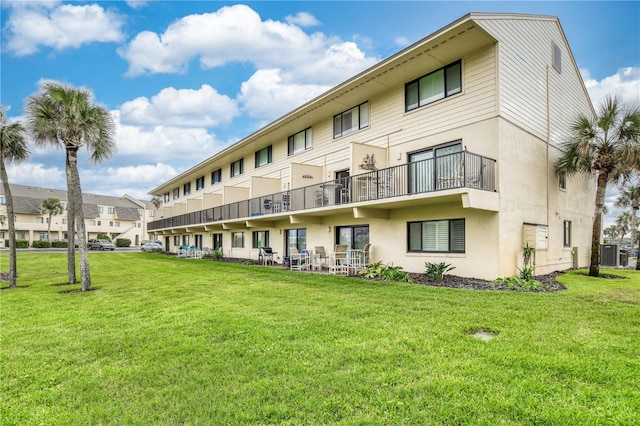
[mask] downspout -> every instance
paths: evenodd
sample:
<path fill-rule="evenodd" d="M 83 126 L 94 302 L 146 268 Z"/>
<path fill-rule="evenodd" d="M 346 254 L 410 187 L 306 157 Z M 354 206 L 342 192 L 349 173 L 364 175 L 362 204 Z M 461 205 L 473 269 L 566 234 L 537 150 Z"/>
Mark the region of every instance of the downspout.
<path fill-rule="evenodd" d="M 550 143 L 550 104 L 549 81 L 549 66 L 547 63 L 546 68 L 546 128 L 546 139 L 547 137 L 546 144 L 546 195 L 547 227 L 551 226 L 550 225 L 550 192 L 549 188 L 550 182 L 549 183 L 550 167 L 550 151 L 549 147 Z"/>

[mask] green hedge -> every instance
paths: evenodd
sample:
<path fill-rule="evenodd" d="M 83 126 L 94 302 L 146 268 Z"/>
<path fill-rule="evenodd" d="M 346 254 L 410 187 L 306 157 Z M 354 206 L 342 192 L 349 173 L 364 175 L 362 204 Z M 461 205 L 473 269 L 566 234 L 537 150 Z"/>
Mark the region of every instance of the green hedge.
<path fill-rule="evenodd" d="M 106 240 L 110 242 L 112 241 L 110 237 L 106 234 L 99 234 L 97 237 L 97 239 L 104 240 Z"/>
<path fill-rule="evenodd" d="M 45 240 L 39 240 L 37 241 L 33 241 L 32 246 L 34 248 L 49 248 L 51 247 L 51 243 L 49 241 Z"/>
<path fill-rule="evenodd" d="M 27 248 L 29 247 L 29 243 L 28 240 L 16 240 L 16 248 Z M 9 240 L 7 239 L 5 239 L 5 247 L 8 248 L 9 246 Z"/>
<path fill-rule="evenodd" d="M 54 241 L 51 243 L 51 247 L 56 248 L 68 248 L 68 242 L 66 241 Z"/>
<path fill-rule="evenodd" d="M 116 241 L 116 247 L 130 247 L 131 245 L 131 240 L 127 238 L 117 238 Z"/>

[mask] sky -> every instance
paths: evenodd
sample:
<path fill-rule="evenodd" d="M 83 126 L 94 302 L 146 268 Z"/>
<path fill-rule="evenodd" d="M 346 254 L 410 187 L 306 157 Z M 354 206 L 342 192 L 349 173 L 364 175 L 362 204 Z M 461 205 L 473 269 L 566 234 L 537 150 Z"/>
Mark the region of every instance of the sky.
<path fill-rule="evenodd" d="M 87 152 L 80 156 L 79 167 L 83 192 L 117 196 L 127 194 L 143 200 L 150 199 L 149 191 L 323 92 L 471 12 L 510 12 L 558 16 L 590 95 L 596 107 L 605 94 L 619 94 L 627 102 L 640 104 L 640 1 L 535 1 L 349 1 L 263 1 L 242 3 L 210 1 L 21 1 L 1 0 L 0 102 L 10 120 L 23 120 L 25 99 L 38 92 L 42 80 L 54 80 L 91 90 L 95 101 L 110 110 L 117 126 L 118 155 L 98 165 L 89 163 Z M 10 183 L 65 189 L 64 152 L 32 146 L 29 161 L 7 167 Z M 611 187 L 606 198 L 610 213 L 605 221 L 605 227 L 621 212 L 612 205 L 618 190 Z"/>

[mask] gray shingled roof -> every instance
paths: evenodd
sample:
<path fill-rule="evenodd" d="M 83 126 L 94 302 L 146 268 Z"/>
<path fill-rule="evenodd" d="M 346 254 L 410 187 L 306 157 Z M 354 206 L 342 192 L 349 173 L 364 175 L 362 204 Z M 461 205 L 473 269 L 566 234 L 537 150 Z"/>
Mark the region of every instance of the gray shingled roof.
<path fill-rule="evenodd" d="M 14 204 L 14 209 L 15 213 L 29 214 L 38 214 L 38 208 L 44 199 L 51 198 L 56 198 L 64 203 L 68 203 L 67 191 L 54 189 L 14 184 L 10 184 L 11 192 Z M 83 193 L 83 211 L 86 218 L 95 218 L 99 217 L 98 205 L 115 207 L 118 219 L 125 220 L 138 220 L 139 216 L 138 212 L 139 206 L 131 200 L 122 197 L 118 197 L 87 193 Z M 0 184 L 0 195 L 4 195 L 4 188 Z"/>

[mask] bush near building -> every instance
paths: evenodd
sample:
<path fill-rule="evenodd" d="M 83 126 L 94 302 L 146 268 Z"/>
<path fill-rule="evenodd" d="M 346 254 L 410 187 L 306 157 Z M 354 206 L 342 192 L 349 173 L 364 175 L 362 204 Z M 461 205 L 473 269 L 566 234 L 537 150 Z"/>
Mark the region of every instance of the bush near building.
<path fill-rule="evenodd" d="M 16 240 L 16 248 L 28 248 L 29 246 L 29 241 L 27 240 Z M 9 246 L 9 240 L 7 239 L 6 238 L 4 243 L 5 243 L 4 247 L 8 248 Z"/>
<path fill-rule="evenodd" d="M 116 241 L 116 247 L 130 247 L 131 245 L 131 240 L 127 238 L 117 238 Z"/>
<path fill-rule="evenodd" d="M 33 241 L 32 246 L 34 248 L 49 248 L 51 247 L 51 243 L 49 241 L 45 240 L 39 240 L 37 241 Z"/>

